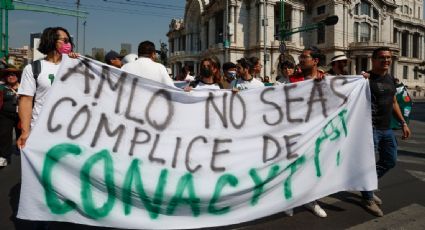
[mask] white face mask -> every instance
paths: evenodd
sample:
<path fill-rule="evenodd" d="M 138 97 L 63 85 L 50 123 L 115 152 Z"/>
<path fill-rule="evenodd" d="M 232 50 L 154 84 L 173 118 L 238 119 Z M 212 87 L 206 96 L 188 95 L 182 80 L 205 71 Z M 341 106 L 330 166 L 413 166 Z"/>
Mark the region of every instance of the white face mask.
<path fill-rule="evenodd" d="M 227 78 L 232 80 L 235 79 L 236 79 L 236 71 L 228 71 L 227 74 Z"/>

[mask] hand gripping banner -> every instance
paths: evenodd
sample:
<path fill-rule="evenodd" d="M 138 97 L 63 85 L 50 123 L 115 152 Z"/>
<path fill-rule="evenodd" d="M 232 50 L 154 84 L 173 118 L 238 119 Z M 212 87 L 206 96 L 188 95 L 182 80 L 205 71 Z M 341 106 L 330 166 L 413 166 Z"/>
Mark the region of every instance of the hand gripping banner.
<path fill-rule="evenodd" d="M 22 183 L 18 217 L 31 220 L 60 221 L 99 226 L 141 229 L 182 229 L 230 225 L 249 221 L 274 214 L 343 190 L 372 190 L 377 188 L 371 122 L 370 97 L 368 81 L 359 76 L 329 76 L 324 80 L 260 88 L 233 93 L 228 90 L 195 91 L 187 92 L 123 72 L 86 58 L 72 59 L 64 58 L 39 118 L 23 150 L 22 159 Z"/>

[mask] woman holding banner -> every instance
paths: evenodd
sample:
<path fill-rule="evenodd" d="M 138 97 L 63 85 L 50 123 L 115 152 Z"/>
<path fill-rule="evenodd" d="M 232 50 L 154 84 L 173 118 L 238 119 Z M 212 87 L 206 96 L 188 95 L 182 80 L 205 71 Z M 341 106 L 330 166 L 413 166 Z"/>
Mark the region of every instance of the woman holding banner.
<path fill-rule="evenodd" d="M 73 46 L 69 33 L 65 28 L 59 27 L 49 27 L 44 30 L 40 39 L 38 50 L 47 56 L 44 59 L 35 61 L 34 63 L 28 65 L 24 68 L 20 86 L 18 90 L 18 95 L 20 95 L 19 106 L 19 117 L 21 121 L 22 129 L 21 135 L 17 141 L 18 147 L 22 149 L 25 145 L 26 141 L 29 136 L 31 127 L 34 125 L 37 119 L 50 88 L 53 83 L 61 62 L 63 54 L 67 54 L 74 59 L 80 55 L 72 52 Z"/>

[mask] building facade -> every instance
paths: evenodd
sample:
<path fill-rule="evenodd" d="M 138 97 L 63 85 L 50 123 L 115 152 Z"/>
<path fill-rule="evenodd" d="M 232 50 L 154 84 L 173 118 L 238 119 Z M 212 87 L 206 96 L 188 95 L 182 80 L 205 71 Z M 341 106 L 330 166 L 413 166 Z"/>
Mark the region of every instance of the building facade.
<path fill-rule="evenodd" d="M 132 53 L 132 47 L 130 43 L 121 43 L 121 47 L 120 54 L 122 55 L 126 55 Z"/>
<path fill-rule="evenodd" d="M 23 69 L 23 68 L 27 63 L 28 65 L 29 53 L 29 48 L 28 46 L 24 46 L 21 48 L 9 48 L 9 58 L 8 63 L 14 66 L 19 69 Z"/>
<path fill-rule="evenodd" d="M 306 0 L 186 0 L 184 19 L 172 19 L 167 35 L 169 39 L 169 60 L 174 75 L 178 74 L 183 65 L 192 66 L 196 73 L 199 68 L 199 61 L 205 57 L 213 57 L 221 63 L 228 61 L 235 62 L 238 58 L 255 56 L 259 58 L 264 65 L 263 76 L 270 76 L 273 80 L 279 73 L 278 67 L 280 52 L 280 27 L 288 31 L 316 24 L 333 15 L 338 16 L 339 20 L 337 24 L 316 29 L 293 34 L 284 38 L 286 49 L 284 53 L 285 58 L 297 61 L 298 56 L 305 47 L 315 46 L 321 49 L 326 56 L 325 64 L 332 58 L 336 51 L 343 51 L 350 58 L 349 69 L 352 74 L 357 74 L 364 70 L 370 69 L 372 50 L 381 46 L 387 46 L 393 51 L 394 59 L 391 71 L 398 78 L 412 89 L 417 96 L 423 96 L 423 90 L 425 86 L 425 76 L 419 71 L 425 67 L 422 62 L 425 56 L 424 42 L 425 30 L 425 22 L 423 18 L 423 0 L 318 0 L 314 1 Z M 282 14 L 284 19 L 281 24 Z"/>

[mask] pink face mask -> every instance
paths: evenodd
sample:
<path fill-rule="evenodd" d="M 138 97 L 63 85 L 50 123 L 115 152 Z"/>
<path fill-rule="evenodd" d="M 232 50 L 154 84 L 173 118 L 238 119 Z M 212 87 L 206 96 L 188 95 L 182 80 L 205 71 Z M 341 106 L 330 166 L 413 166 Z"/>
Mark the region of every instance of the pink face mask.
<path fill-rule="evenodd" d="M 62 54 L 68 54 L 72 51 L 72 47 L 71 43 L 63 43 L 62 46 L 59 47 L 57 51 Z"/>

